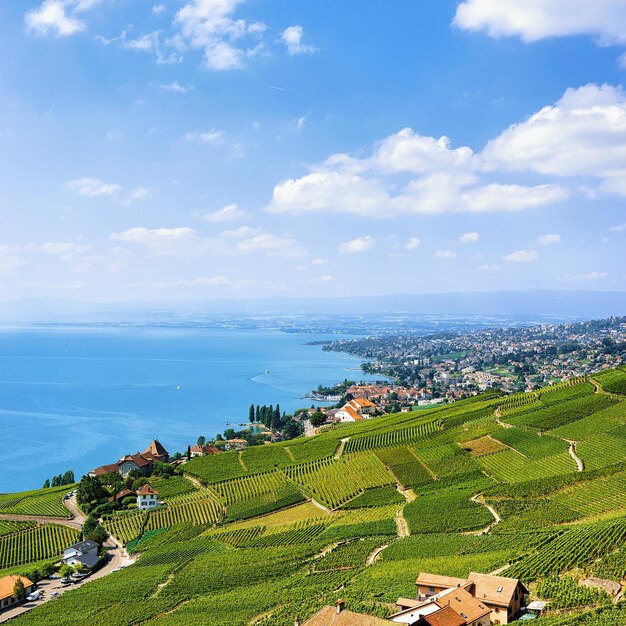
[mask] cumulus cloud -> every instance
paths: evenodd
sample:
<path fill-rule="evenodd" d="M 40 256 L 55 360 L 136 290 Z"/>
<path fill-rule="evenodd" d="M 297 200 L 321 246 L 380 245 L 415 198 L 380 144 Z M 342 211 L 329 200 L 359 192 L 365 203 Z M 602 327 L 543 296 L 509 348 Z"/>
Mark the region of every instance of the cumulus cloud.
<path fill-rule="evenodd" d="M 258 36 L 266 30 L 266 26 L 260 22 L 251 23 L 241 18 L 237 18 L 233 15 L 244 0 L 194 0 L 181 8 L 176 14 L 174 24 L 179 30 L 177 39 L 180 46 L 203 50 L 205 63 L 208 68 L 215 70 L 231 70 L 243 68 L 246 58 L 256 55 L 262 48 L 262 44 L 258 40 Z M 254 45 L 247 42 L 254 39 Z"/>
<path fill-rule="evenodd" d="M 452 260 L 456 258 L 457 256 L 456 252 L 455 252 L 451 250 L 437 250 L 434 254 L 435 258 L 448 260 Z"/>
<path fill-rule="evenodd" d="M 41 5 L 28 11 L 25 16 L 26 27 L 28 31 L 38 35 L 52 35 L 56 37 L 67 37 L 86 30 L 86 24 L 77 15 L 99 4 L 100 0 L 45 0 Z"/>
<path fill-rule="evenodd" d="M 601 45 L 620 44 L 626 43 L 626 5 L 620 0 L 597 0 L 593 3 L 586 0 L 529 0 L 522 2 L 518 0 L 464 0 L 457 8 L 454 20 L 456 26 L 469 31 L 483 31 L 493 37 L 518 37 L 527 42 L 531 42 L 550 37 L 585 35 L 594 37 Z"/>
<path fill-rule="evenodd" d="M 462 243 L 471 243 L 475 242 L 479 240 L 479 233 L 475 232 L 467 232 L 469 233 L 465 233 L 459 237 L 459 241 Z"/>
<path fill-rule="evenodd" d="M 606 272 L 591 271 L 591 272 L 581 274 L 573 277 L 576 280 L 581 280 L 590 281 L 606 279 L 610 275 Z"/>
<path fill-rule="evenodd" d="M 181 85 L 178 81 L 174 81 L 166 84 L 160 84 L 161 89 L 172 92 L 177 93 L 188 93 L 194 89 L 194 85 Z"/>
<path fill-rule="evenodd" d="M 483 164 L 469 147 L 452 148 L 447 137 L 438 139 L 417 135 L 410 129 L 404 129 L 374 145 L 371 156 L 356 158 L 346 154 L 334 154 L 301 178 L 284 180 L 274 187 L 272 199 L 266 210 L 273 212 L 295 212 L 328 211 L 351 213 L 363 216 L 381 218 L 402 214 L 434 214 L 462 212 L 516 211 L 553 203 L 568 197 L 567 190 L 557 185 L 547 184 L 531 186 L 483 180 Z"/>
<path fill-rule="evenodd" d="M 609 228 L 610 231 L 613 232 L 622 232 L 626 231 L 626 223 L 624 223 Z"/>
<path fill-rule="evenodd" d="M 143 227 L 134 227 L 125 231 L 111 233 L 110 239 L 117 242 L 139 245 L 158 255 L 171 256 L 186 256 L 210 254 L 223 255 L 245 255 L 259 253 L 269 257 L 297 258 L 307 254 L 306 250 L 291 237 L 276 235 L 263 230 L 244 226 L 237 229 L 224 231 L 215 237 L 203 237 L 196 230 L 189 227 L 162 228 L 150 229 Z"/>
<path fill-rule="evenodd" d="M 538 259 L 539 255 L 536 250 L 528 249 L 522 249 L 515 251 L 508 254 L 503 257 L 503 260 L 513 263 L 525 263 L 534 261 Z"/>
<path fill-rule="evenodd" d="M 543 246 L 553 244 L 557 244 L 561 242 L 561 235 L 554 233 L 552 234 L 548 234 L 538 237 L 537 242 L 538 244 Z"/>
<path fill-rule="evenodd" d="M 216 146 L 225 144 L 225 139 L 223 131 L 215 129 L 203 132 L 199 131 L 187 132 L 185 136 L 186 141 L 193 142 L 195 141 L 209 145 L 214 145 Z"/>
<path fill-rule="evenodd" d="M 94 178 L 84 177 L 79 179 L 69 181 L 66 185 L 71 190 L 76 191 L 79 195 L 91 197 L 112 195 L 122 190 L 122 187 L 115 183 L 108 183 Z"/>
<path fill-rule="evenodd" d="M 487 144 L 482 154 L 492 168 L 530 171 L 557 177 L 590 176 L 599 179 L 601 191 L 626 195 L 626 184 L 624 178 L 626 171 L 626 95 L 621 87 L 591 84 L 575 89 L 568 89 L 554 105 L 546 106 L 523 122 L 513 125 Z"/>
<path fill-rule="evenodd" d="M 375 240 L 371 235 L 365 236 L 341 243 L 338 248 L 339 252 L 346 254 L 351 254 L 364 252 L 371 249 L 376 244 Z"/>
<path fill-rule="evenodd" d="M 233 203 L 225 206 L 220 209 L 211 212 L 209 211 L 198 213 L 197 215 L 200 219 L 211 222 L 221 222 L 234 221 L 245 217 L 249 214 L 237 205 L 237 204 Z"/>
<path fill-rule="evenodd" d="M 421 240 L 417 237 L 411 237 L 405 245 L 403 246 L 405 250 L 414 250 L 418 248 L 421 244 Z"/>
<path fill-rule="evenodd" d="M 304 34 L 303 27 L 300 25 L 295 25 L 285 28 L 282 32 L 280 38 L 287 48 L 289 55 L 311 54 L 317 51 L 316 46 L 304 44 L 302 41 Z"/>

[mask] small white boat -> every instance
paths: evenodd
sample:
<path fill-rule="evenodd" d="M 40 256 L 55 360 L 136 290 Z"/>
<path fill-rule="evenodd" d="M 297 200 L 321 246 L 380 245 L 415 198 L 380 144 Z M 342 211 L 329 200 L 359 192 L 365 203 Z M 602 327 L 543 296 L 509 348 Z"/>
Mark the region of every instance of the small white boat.
<path fill-rule="evenodd" d="M 178 384 L 176 387 L 176 390 L 180 390 L 181 388 L 182 387 Z"/>

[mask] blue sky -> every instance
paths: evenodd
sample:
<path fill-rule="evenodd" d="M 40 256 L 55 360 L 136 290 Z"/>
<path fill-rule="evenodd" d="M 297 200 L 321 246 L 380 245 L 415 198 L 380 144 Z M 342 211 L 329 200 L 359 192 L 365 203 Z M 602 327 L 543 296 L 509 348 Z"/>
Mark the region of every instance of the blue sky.
<path fill-rule="evenodd" d="M 63 296 L 92 300 L 172 299 L 315 294 L 325 296 L 538 288 L 624 290 L 626 286 L 626 95 L 622 86 L 626 70 L 626 2 L 622 0 L 534 0 L 485 0 L 294 2 L 271 0 L 30 0 L 0 3 L 0 298 Z"/>

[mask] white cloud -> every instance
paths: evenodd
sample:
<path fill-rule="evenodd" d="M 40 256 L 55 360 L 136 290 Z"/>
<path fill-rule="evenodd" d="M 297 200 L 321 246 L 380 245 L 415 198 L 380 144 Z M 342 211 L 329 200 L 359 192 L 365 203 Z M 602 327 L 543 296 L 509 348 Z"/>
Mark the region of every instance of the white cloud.
<path fill-rule="evenodd" d="M 185 256 L 213 254 L 218 255 L 246 255 L 259 253 L 269 257 L 297 258 L 308 254 L 292 237 L 276 235 L 263 230 L 243 226 L 237 229 L 224 231 L 216 237 L 202 237 L 196 230 L 189 227 L 163 228 L 149 229 L 145 227 L 135 227 L 122 232 L 112 233 L 109 238 L 114 241 L 139 245 L 158 255 L 173 256 Z"/>
<path fill-rule="evenodd" d="M 475 232 L 467 232 L 469 233 L 465 233 L 459 237 L 459 241 L 462 243 L 471 243 L 475 242 L 479 240 L 479 233 Z"/>
<path fill-rule="evenodd" d="M 107 183 L 97 179 L 86 177 L 70 181 L 65 185 L 71 190 L 76 191 L 79 195 L 91 197 L 106 195 L 112 195 L 117 193 L 123 188 L 119 185 L 114 183 Z"/>
<path fill-rule="evenodd" d="M 341 253 L 348 254 L 359 253 L 364 252 L 372 248 L 376 243 L 374 238 L 370 235 L 358 238 L 353 240 L 341 243 L 338 248 Z"/>
<path fill-rule="evenodd" d="M 405 250 L 414 250 L 418 248 L 421 244 L 421 240 L 417 237 L 411 237 L 405 245 L 403 246 Z"/>
<path fill-rule="evenodd" d="M 212 212 L 203 212 L 196 214 L 200 219 L 211 222 L 221 222 L 234 221 L 245 217 L 249 214 L 237 205 L 238 204 L 233 203 L 227 205 L 222 208 Z"/>
<path fill-rule="evenodd" d="M 203 132 L 199 131 L 189 132 L 185 133 L 185 139 L 190 142 L 196 141 L 204 144 L 217 146 L 225 143 L 224 133 L 221 130 L 213 129 L 212 130 Z"/>
<path fill-rule="evenodd" d="M 610 231 L 615 232 L 622 232 L 626 231 L 626 223 L 622 223 L 624 224 L 617 225 L 609 228 Z"/>
<path fill-rule="evenodd" d="M 281 34 L 281 41 L 285 44 L 290 55 L 309 54 L 316 52 L 316 47 L 312 45 L 307 45 L 302 43 L 302 39 L 304 34 L 303 27 L 299 25 L 293 25 L 284 29 Z"/>
<path fill-rule="evenodd" d="M 156 30 L 133 39 L 127 39 L 125 30 L 119 37 L 108 40 L 104 38 L 99 39 L 107 45 L 118 39 L 122 41 L 122 45 L 126 48 L 136 51 L 154 53 L 157 63 L 162 64 L 182 63 L 182 56 L 180 52 L 179 47 L 173 39 L 166 39 L 162 42 L 162 31 Z"/>
<path fill-rule="evenodd" d="M 158 15 L 162 14 L 165 10 L 166 8 L 164 4 L 157 4 L 152 7 L 152 12 L 154 15 Z"/>
<path fill-rule="evenodd" d="M 552 234 L 548 234 L 538 237 L 537 242 L 538 244 L 543 246 L 553 244 L 557 244 L 561 242 L 561 235 L 554 233 Z"/>
<path fill-rule="evenodd" d="M 20 257 L 12 255 L 4 255 L 0 254 L 0 273 L 5 274 L 12 273 L 21 268 L 25 265 L 25 261 Z"/>
<path fill-rule="evenodd" d="M 134 227 L 125 231 L 112 233 L 109 238 L 113 241 L 141 245 L 158 254 L 167 255 L 177 255 L 187 252 L 191 252 L 191 245 L 197 242 L 199 238 L 197 231 L 189 227 L 163 228 L 149 229 L 145 227 Z"/>
<path fill-rule="evenodd" d="M 194 85 L 182 85 L 177 81 L 173 81 L 172 83 L 160 84 L 161 89 L 172 92 L 177 93 L 188 93 L 194 89 Z"/>
<path fill-rule="evenodd" d="M 312 264 L 317 266 L 324 265 L 328 263 L 328 260 L 323 258 L 313 258 L 311 262 Z"/>
<path fill-rule="evenodd" d="M 71 256 L 83 253 L 90 250 L 90 246 L 82 244 L 78 244 L 70 242 L 47 242 L 39 246 L 39 250 L 47 254 L 64 256 L 67 260 Z"/>
<path fill-rule="evenodd" d="M 591 271 L 591 272 L 581 274 L 573 277 L 576 280 L 584 280 L 586 281 L 601 280 L 606 278 L 610 275 L 606 272 Z"/>
<path fill-rule="evenodd" d="M 626 186 L 624 179 L 626 172 L 626 96 L 621 87 L 591 84 L 575 89 L 568 89 L 554 105 L 546 106 L 523 122 L 513 125 L 487 144 L 483 154 L 486 161 L 491 167 L 512 170 L 525 170 L 558 177 L 591 176 L 600 180 L 602 191 L 626 195 Z"/>
<path fill-rule="evenodd" d="M 537 41 L 544 38 L 577 35 L 588 35 L 596 38 L 601 45 L 622 44 L 626 43 L 626 5 L 620 0 L 596 0 L 592 2 L 584 0 L 465 0 L 457 8 L 454 24 L 463 29 L 471 31 L 484 31 L 492 37 L 518 37 L 527 42 Z"/>
<path fill-rule="evenodd" d="M 545 184 L 529 187 L 516 184 L 482 180 L 485 171 L 481 160 L 467 147 L 452 149 L 446 136 L 438 139 L 416 135 L 411 129 L 405 129 L 375 144 L 371 157 L 355 158 L 345 154 L 335 154 L 300 178 L 284 180 L 274 187 L 272 199 L 266 210 L 272 212 L 329 211 L 351 213 L 367 217 L 384 218 L 404 213 L 413 214 L 435 214 L 461 212 L 515 211 L 546 205 L 562 200 L 568 196 L 567 190 L 555 184 Z"/>
<path fill-rule="evenodd" d="M 260 22 L 250 23 L 243 19 L 234 17 L 234 13 L 243 0 L 194 0 L 181 8 L 176 14 L 174 24 L 180 29 L 177 38 L 180 46 L 203 50 L 205 63 L 208 68 L 216 70 L 230 70 L 243 68 L 246 58 L 258 54 L 262 48 L 262 44 L 246 45 L 246 40 L 255 39 L 266 30 L 266 26 Z"/>
<path fill-rule="evenodd" d="M 514 263 L 525 263 L 534 261 L 538 259 L 539 255 L 537 251 L 530 249 L 521 249 L 504 256 L 503 260 Z"/>
<path fill-rule="evenodd" d="M 437 250 L 434 254 L 435 258 L 448 260 L 452 260 L 456 258 L 457 256 L 456 252 L 455 252 L 451 250 Z"/>
<path fill-rule="evenodd" d="M 502 268 L 500 266 L 493 264 L 483 264 L 477 268 L 481 271 L 498 271 Z"/>
<path fill-rule="evenodd" d="M 45 0 L 40 6 L 27 12 L 25 18 L 27 30 L 38 35 L 47 35 L 51 34 L 57 37 L 61 37 L 73 35 L 86 29 L 85 23 L 73 15 L 98 3 L 73 2 L 69 0 Z"/>
<path fill-rule="evenodd" d="M 122 203 L 126 205 L 129 205 L 137 201 L 145 199 L 153 194 L 153 190 L 145 187 L 140 186 L 133 189 L 127 194 Z"/>
<path fill-rule="evenodd" d="M 316 284 L 322 284 L 332 282 L 336 279 L 333 275 L 324 275 L 322 276 L 310 279 L 309 283 Z"/>

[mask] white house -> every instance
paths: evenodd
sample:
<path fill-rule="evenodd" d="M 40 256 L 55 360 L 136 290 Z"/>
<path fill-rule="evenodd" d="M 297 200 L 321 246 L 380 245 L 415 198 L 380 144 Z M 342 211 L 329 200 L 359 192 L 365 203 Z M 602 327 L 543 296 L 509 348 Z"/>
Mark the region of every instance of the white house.
<path fill-rule="evenodd" d="M 100 548 L 99 544 L 91 540 L 85 540 L 64 549 L 62 560 L 68 565 L 72 566 L 79 565 L 81 568 L 92 569 L 98 565 L 100 558 L 98 553 Z"/>
<path fill-rule="evenodd" d="M 376 405 L 367 399 L 361 398 L 356 398 L 346 403 L 343 407 L 338 410 L 335 415 L 342 422 L 346 422 L 357 421 L 374 415 L 376 411 Z"/>
<path fill-rule="evenodd" d="M 157 499 L 158 493 L 150 484 L 146 484 L 140 488 L 137 492 L 137 505 L 138 509 L 144 510 L 148 510 L 157 507 Z"/>

